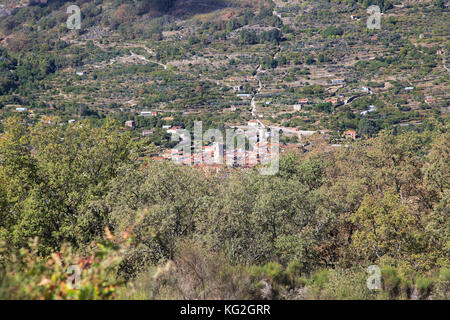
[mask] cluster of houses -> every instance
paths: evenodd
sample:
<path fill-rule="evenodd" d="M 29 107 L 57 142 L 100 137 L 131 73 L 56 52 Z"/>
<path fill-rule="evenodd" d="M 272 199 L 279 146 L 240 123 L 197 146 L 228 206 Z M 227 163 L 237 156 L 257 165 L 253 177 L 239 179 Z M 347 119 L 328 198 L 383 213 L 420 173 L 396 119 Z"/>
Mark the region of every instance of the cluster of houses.
<path fill-rule="evenodd" d="M 301 111 L 303 106 L 304 105 L 310 103 L 309 99 L 307 98 L 301 98 L 297 100 L 297 104 L 293 105 L 293 110 L 296 111 Z M 339 102 L 339 98 L 343 98 L 342 94 L 341 96 L 337 97 L 332 97 L 325 99 L 325 102 L 329 103 L 336 104 Z"/>
<path fill-rule="evenodd" d="M 168 134 L 173 134 L 177 133 L 177 130 L 182 129 L 180 126 L 173 126 L 173 127 L 169 125 L 164 125 L 163 124 L 162 129 L 165 129 Z M 133 120 L 129 120 L 125 122 L 125 127 L 132 129 L 135 127 L 135 123 Z M 146 130 L 142 130 L 142 136 L 146 136 L 151 135 L 155 132 L 152 130 L 144 129 Z M 163 118 L 167 120 L 169 121 L 174 119 L 170 117 L 166 117 L 168 118 Z"/>
<path fill-rule="evenodd" d="M 270 152 L 271 148 L 279 146 L 265 142 L 259 142 L 255 144 L 253 150 L 248 150 L 235 148 L 228 153 L 223 143 L 216 142 L 208 146 L 203 146 L 201 152 L 195 152 L 191 154 L 185 154 L 182 150 L 172 149 L 167 149 L 162 153 L 161 157 L 155 157 L 156 160 L 162 159 L 171 160 L 178 164 L 187 165 L 197 165 L 219 167 L 231 166 L 235 168 L 246 169 L 253 168 L 259 164 L 266 164 L 273 158 L 273 154 Z"/>

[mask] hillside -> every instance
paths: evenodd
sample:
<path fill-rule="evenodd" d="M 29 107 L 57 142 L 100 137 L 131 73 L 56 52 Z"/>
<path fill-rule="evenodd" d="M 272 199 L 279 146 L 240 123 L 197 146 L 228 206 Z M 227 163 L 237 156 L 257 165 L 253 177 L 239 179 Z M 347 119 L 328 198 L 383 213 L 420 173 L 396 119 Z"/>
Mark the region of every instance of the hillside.
<path fill-rule="evenodd" d="M 398 0 L 101 0 L 87 1 L 0 1 L 0 299 L 378 299 L 449 299 L 450 271 L 449 218 L 450 7 L 446 0 Z M 184 148 L 194 155 L 175 149 L 174 132 L 193 133 L 201 121 L 202 146 Z M 81 266 L 81 289 L 67 285 L 67 267 Z M 277 169 L 272 175 L 263 175 L 265 156 L 277 148 Z M 80 7 L 80 29 L 72 28 L 67 10 L 71 4 Z M 375 290 L 367 285 L 368 266 L 376 266 L 381 281 Z M 380 7 L 380 28 L 367 27 L 372 14 L 366 10 L 373 5 Z M 229 130 L 234 133 L 231 148 L 213 134 Z M 257 142 L 243 132 L 250 128 L 258 129 Z M 231 154 L 232 165 L 219 157 Z M 214 164 L 202 160 L 213 156 Z"/>
<path fill-rule="evenodd" d="M 328 130 L 336 143 L 344 130 L 355 129 L 362 135 L 389 126 L 417 126 L 437 114 L 448 115 L 448 73 L 446 63 L 448 52 L 448 7 L 440 7 L 438 2 L 411 2 L 407 5 L 389 4 L 382 18 L 383 29 L 368 30 L 363 19 L 352 20 L 351 16 L 364 17 L 366 3 L 321 1 L 310 4 L 294 1 L 283 2 L 255 1 L 174 1 L 162 6 L 154 1 L 120 2 L 81 2 L 82 29 L 69 31 L 65 26 L 67 15 L 64 2 L 51 0 L 48 4 L 32 5 L 16 9 L 1 21 L 3 57 L 12 63 L 2 66 L 2 106 L 18 104 L 32 108 L 36 121 L 51 107 L 52 113 L 63 121 L 80 117 L 79 109 L 88 110 L 98 120 L 111 113 L 123 121 L 136 118 L 140 111 L 151 110 L 163 114 L 162 118 L 183 115 L 178 124 L 189 127 L 190 114 L 200 114 L 230 125 L 240 125 L 252 118 L 249 102 L 236 97 L 233 86 L 242 86 L 242 92 L 257 94 L 256 105 L 257 116 L 264 124 L 307 130 Z M 259 83 L 249 80 L 259 65 L 263 68 L 258 76 L 265 86 L 257 91 Z M 300 112 L 295 112 L 293 107 L 299 99 L 309 99 Z M 365 118 L 360 114 L 374 104 L 378 109 Z M 241 116 L 228 112 L 234 106 Z M 80 69 L 85 73 L 80 77 L 74 73 Z M 153 129 L 147 125 L 141 129 Z"/>

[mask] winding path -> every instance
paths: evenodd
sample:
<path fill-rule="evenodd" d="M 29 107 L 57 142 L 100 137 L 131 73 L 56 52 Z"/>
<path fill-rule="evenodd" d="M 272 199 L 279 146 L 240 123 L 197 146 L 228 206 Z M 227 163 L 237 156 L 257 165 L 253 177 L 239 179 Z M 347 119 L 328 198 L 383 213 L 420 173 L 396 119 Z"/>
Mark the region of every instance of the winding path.
<path fill-rule="evenodd" d="M 161 66 L 165 69 L 163 70 L 167 70 L 167 65 L 164 64 L 154 60 L 150 60 L 148 59 L 144 56 L 138 55 L 133 52 L 130 49 L 130 54 L 131 52 L 132 56 L 136 56 L 138 58 L 147 62 L 153 63 Z M 150 49 L 143 45 L 144 46 L 140 46 L 150 54 L 154 54 L 154 52 L 150 50 Z"/>

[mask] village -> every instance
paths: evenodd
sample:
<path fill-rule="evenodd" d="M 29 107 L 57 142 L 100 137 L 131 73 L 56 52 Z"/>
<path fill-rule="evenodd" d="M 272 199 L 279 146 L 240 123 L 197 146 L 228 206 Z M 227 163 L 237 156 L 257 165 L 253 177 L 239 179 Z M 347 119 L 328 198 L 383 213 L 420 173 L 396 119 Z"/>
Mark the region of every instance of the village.
<path fill-rule="evenodd" d="M 179 19 L 154 34 L 151 40 L 131 39 L 110 27 L 96 24 L 88 25 L 80 32 L 70 31 L 60 35 L 64 45 L 57 55 L 78 58 L 77 62 L 67 64 L 54 73 L 39 93 L 28 92 L 29 99 L 10 98 L 0 110 L 0 122 L 13 114 L 20 114 L 32 123 L 66 126 L 74 125 L 85 118 L 98 124 L 111 116 L 122 124 L 121 130 L 129 132 L 134 139 L 141 139 L 156 147 L 151 156 L 156 159 L 170 159 L 175 145 L 170 138 L 178 129 L 191 130 L 195 121 L 203 121 L 204 129 L 235 130 L 260 129 L 278 131 L 280 152 L 294 149 L 302 152 L 310 137 L 320 136 L 333 148 L 348 146 L 353 141 L 368 137 L 388 127 L 398 130 L 413 130 L 425 124 L 430 116 L 449 113 L 447 49 L 422 33 L 415 35 L 407 55 L 400 61 L 402 41 L 392 29 L 411 8 L 406 5 L 395 5 L 387 12 L 381 12 L 381 29 L 370 30 L 366 28 L 367 12 L 361 9 L 334 16 L 334 25 L 330 26 L 324 17 L 315 20 L 309 15 L 312 5 L 300 5 L 294 1 L 276 1 L 271 10 L 262 11 L 257 17 L 249 12 L 233 9 L 213 10 L 187 20 Z M 17 2 L 17 7 L 1 6 L 0 15 L 6 17 L 25 4 Z M 0 57 L 9 66 L 8 71 L 14 73 L 13 60 Z M 247 150 L 244 159 L 254 159 L 253 150 Z M 177 156 L 176 162 L 185 163 L 194 161 Z M 408 77 L 404 77 L 404 69 L 416 70 Z M 7 36 L 1 41 L 14 45 L 13 39 Z M 416 20 L 417 25 L 425 25 L 426 19 Z M 211 143 L 203 147 L 215 150 Z M 244 167 L 255 165 L 245 161 Z M 158 18 L 155 23 L 167 23 Z M 89 12 L 97 12 L 92 5 Z M 419 68 L 412 68 L 417 61 Z"/>

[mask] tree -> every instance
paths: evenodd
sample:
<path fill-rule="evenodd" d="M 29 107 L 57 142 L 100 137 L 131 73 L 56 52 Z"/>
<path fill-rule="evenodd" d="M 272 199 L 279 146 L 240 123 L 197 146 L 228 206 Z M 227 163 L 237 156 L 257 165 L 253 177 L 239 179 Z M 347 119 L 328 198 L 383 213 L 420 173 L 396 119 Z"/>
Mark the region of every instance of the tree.
<path fill-rule="evenodd" d="M 242 42 L 245 44 L 254 44 L 258 43 L 258 38 L 255 31 L 253 30 L 242 30 L 240 35 L 241 37 Z"/>
<path fill-rule="evenodd" d="M 92 127 L 88 121 L 83 121 L 65 130 L 58 126 L 45 126 L 41 124 L 31 128 L 14 118 L 6 124 L 5 133 L 0 141 L 0 157 L 2 161 L 0 169 L 3 193 L 6 198 L 3 202 L 6 210 L 1 213 L 7 218 L 0 221 L 0 233 L 6 237 L 12 246 L 17 247 L 26 245 L 29 238 L 40 237 L 39 250 L 44 255 L 58 249 L 62 243 L 68 242 L 75 246 L 85 244 L 102 235 L 107 221 L 96 201 L 104 197 L 109 188 L 108 183 L 116 174 L 119 167 L 132 165 L 137 152 L 133 150 L 133 144 L 128 136 L 119 132 L 117 123 L 109 121 L 101 128 Z"/>
<path fill-rule="evenodd" d="M 129 276 L 135 274 L 138 269 L 151 262 L 156 263 L 163 259 L 174 259 L 176 244 L 183 239 L 192 236 L 197 229 L 198 221 L 203 219 L 210 193 L 214 190 L 214 186 L 203 176 L 197 173 L 194 169 L 178 166 L 172 163 L 149 162 L 140 170 L 130 170 L 126 168 L 118 174 L 117 178 L 111 182 L 111 190 L 106 197 L 104 205 L 109 209 L 110 223 L 117 232 L 133 232 L 136 237 L 136 248 L 130 251 L 121 271 Z"/>
<path fill-rule="evenodd" d="M 371 137 L 377 133 L 379 129 L 375 122 L 364 117 L 362 118 L 361 118 L 358 124 L 358 133 L 361 135 L 368 136 L 366 137 Z"/>
<path fill-rule="evenodd" d="M 137 11 L 133 4 L 121 4 L 117 9 L 114 14 L 114 22 L 117 24 L 129 23 L 134 19 L 136 18 L 137 12 Z"/>
<path fill-rule="evenodd" d="M 352 246 L 364 260 L 372 262 L 380 261 L 379 259 L 386 257 L 394 259 L 395 262 L 410 258 L 412 254 L 424 252 L 424 247 L 426 244 L 420 217 L 421 216 L 411 213 L 407 205 L 402 204 L 400 198 L 393 190 L 389 190 L 378 198 L 367 195 L 364 199 L 358 211 L 351 216 L 351 221 L 357 224 L 358 230 L 352 235 Z"/>

